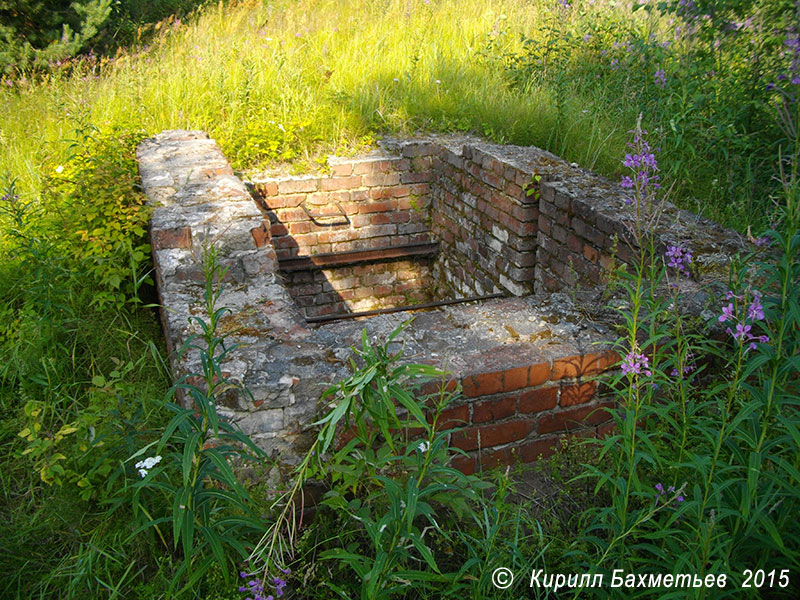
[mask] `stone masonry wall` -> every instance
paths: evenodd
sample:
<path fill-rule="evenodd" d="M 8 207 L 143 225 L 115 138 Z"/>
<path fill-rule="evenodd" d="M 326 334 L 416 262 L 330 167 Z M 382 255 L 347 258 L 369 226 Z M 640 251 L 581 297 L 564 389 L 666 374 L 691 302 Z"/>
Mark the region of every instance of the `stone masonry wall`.
<path fill-rule="evenodd" d="M 198 352 L 177 352 L 199 328 L 193 317 L 203 317 L 202 254 L 209 242 L 229 269 L 218 304 L 229 309 L 219 326 L 232 348 L 221 367 L 227 378 L 250 389 L 250 395 L 230 390 L 217 399 L 220 413 L 269 451 L 291 463 L 307 449 L 315 433 L 308 428 L 323 407 L 318 404 L 323 390 L 349 374 L 350 347 L 360 345 L 362 329 L 377 344 L 409 318 L 403 313 L 309 327 L 279 270 L 279 260 L 345 250 L 382 248 L 414 239 L 442 244 L 433 273 L 442 275 L 446 260 L 463 269 L 448 281 L 459 291 L 502 289 L 521 296 L 450 306 L 417 314 L 391 350 L 405 349 L 407 359 L 441 366 L 450 373 L 450 385 L 462 388 L 462 397 L 445 415 L 447 423 L 462 427 L 452 434 L 452 443 L 467 452 L 467 457 L 455 457 L 454 464 L 467 471 L 516 459 L 529 460 L 550 452 L 564 435 L 600 435 L 606 431 L 608 398 L 601 396 L 598 377 L 613 369 L 618 358 L 610 349 L 616 335 L 601 302 L 603 270 L 614 248 L 618 259 L 630 261 L 635 243 L 631 233 L 635 214 L 620 187 L 540 150 L 490 144 L 471 138 L 428 138 L 412 141 L 387 141 L 380 156 L 332 161 L 330 177 L 280 178 L 259 183 L 265 188 L 259 209 L 214 142 L 201 132 L 167 131 L 141 143 L 137 151 L 143 187 L 153 207 L 151 237 L 156 277 L 173 375 L 176 379 L 199 372 Z M 702 309 L 716 298 L 700 291 L 726 269 L 731 255 L 744 246 L 736 234 L 665 203 L 656 234 L 658 244 L 683 243 L 693 252 L 693 276 L 677 280 L 678 304 L 714 324 L 716 307 Z M 330 293 L 321 284 L 349 277 L 360 280 L 337 290 L 389 291 L 366 265 L 312 271 L 308 297 Z M 335 228 L 312 225 L 300 204 L 315 196 L 322 211 L 337 197 L 350 221 Z M 529 194 L 524 189 L 525 180 L 535 183 Z"/>
<path fill-rule="evenodd" d="M 437 175 L 432 192 L 432 232 L 441 240 L 442 248 L 434 269 L 434 277 L 438 282 L 465 295 L 480 295 L 503 290 L 518 296 L 531 293 L 536 259 L 535 236 L 537 228 L 538 206 L 525 192 L 532 179 L 529 174 L 470 145 L 464 145 L 460 148 L 441 147 L 435 162 Z"/>

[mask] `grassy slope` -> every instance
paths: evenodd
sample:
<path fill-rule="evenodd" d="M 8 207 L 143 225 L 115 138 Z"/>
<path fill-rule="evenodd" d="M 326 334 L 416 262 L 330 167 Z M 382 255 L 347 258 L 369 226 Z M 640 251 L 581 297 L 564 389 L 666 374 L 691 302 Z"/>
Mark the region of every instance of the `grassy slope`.
<path fill-rule="evenodd" d="M 417 129 L 469 129 L 517 144 L 556 145 L 549 135 L 555 119 L 552 90 L 532 87 L 524 91 L 510 89 L 497 65 L 479 59 L 492 31 L 527 31 L 541 17 L 536 5 L 516 0 L 430 3 L 391 0 L 379 2 L 277 2 L 263 8 L 260 3 L 244 3 L 232 8 L 212 9 L 194 24 L 165 28 L 149 52 L 120 58 L 101 78 L 54 78 L 49 84 L 0 95 L 2 127 L 0 170 L 18 175 L 29 191 L 39 187 L 42 169 L 53 169 L 68 151 L 59 141 L 70 137 L 76 115 L 102 128 L 114 125 L 155 133 L 165 128 L 195 128 L 207 130 L 220 141 L 238 167 L 250 165 L 270 155 L 255 147 L 278 137 L 290 157 L 313 152 L 317 147 L 349 147 L 375 131 L 411 132 Z M 604 115 L 576 101 L 567 108 L 569 121 L 575 124 L 555 148 L 567 158 L 609 173 L 615 169 L 632 116 Z M 519 50 L 519 43 L 511 34 L 500 37 L 509 50 Z"/>

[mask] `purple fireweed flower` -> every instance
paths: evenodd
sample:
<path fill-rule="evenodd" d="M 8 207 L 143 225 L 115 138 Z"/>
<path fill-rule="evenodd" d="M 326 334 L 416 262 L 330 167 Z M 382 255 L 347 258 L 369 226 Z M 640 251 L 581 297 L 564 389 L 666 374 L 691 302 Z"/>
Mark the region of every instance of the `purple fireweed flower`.
<path fill-rule="evenodd" d="M 664 256 L 668 259 L 667 266 L 673 268 L 682 273 L 687 277 L 690 277 L 689 266 L 691 264 L 692 252 L 682 246 L 669 246 Z"/>
<path fill-rule="evenodd" d="M 654 191 L 660 188 L 657 161 L 654 152 L 645 138 L 647 132 L 638 128 L 632 132 L 634 136 L 633 142 L 628 144 L 631 151 L 626 154 L 622 164 L 633 172 L 622 177 L 622 186 L 634 190 L 637 201 L 646 200 L 650 203 L 653 199 Z M 631 204 L 632 200 L 626 198 L 626 203 Z"/>
<path fill-rule="evenodd" d="M 748 318 L 752 321 L 758 321 L 764 319 L 763 305 L 761 303 L 761 298 L 760 293 L 753 291 L 753 299 L 751 304 L 748 308 L 748 313 L 747 311 Z"/>
<path fill-rule="evenodd" d="M 674 486 L 670 486 L 665 490 L 663 485 L 659 483 L 654 486 L 657 492 L 657 501 L 661 501 L 666 504 L 667 500 L 667 496 L 671 495 L 676 493 L 676 489 Z M 674 499 L 674 503 L 677 504 L 684 502 L 685 498 L 682 494 L 678 494 Z"/>
<path fill-rule="evenodd" d="M 689 374 L 696 369 L 693 365 L 687 365 L 683 367 L 683 374 L 684 376 Z M 678 377 L 679 373 L 677 368 L 673 368 L 670 374 L 671 377 Z"/>
<path fill-rule="evenodd" d="M 666 84 L 666 75 L 664 69 L 658 69 L 654 75 L 654 79 L 657 86 L 663 89 Z"/>
<path fill-rule="evenodd" d="M 688 352 L 685 358 L 687 362 L 683 367 L 683 377 L 691 373 L 696 370 L 696 366 L 694 364 L 694 353 Z M 670 376 L 674 378 L 681 376 L 677 366 L 671 370 Z"/>
<path fill-rule="evenodd" d="M 255 574 L 249 574 L 241 571 L 240 577 L 244 579 L 250 578 L 246 586 L 239 586 L 239 592 L 250 594 L 244 600 L 275 600 L 275 596 L 271 594 L 265 596 L 264 586 L 261 579 Z M 286 582 L 277 577 L 272 580 L 275 586 L 277 596 L 282 596 Z"/>
<path fill-rule="evenodd" d="M 765 247 L 770 245 L 771 241 L 769 237 L 767 236 L 761 236 L 763 237 L 756 238 L 753 243 L 758 247 Z"/>
<path fill-rule="evenodd" d="M 743 339 L 747 335 L 749 340 L 749 333 L 752 327 L 751 325 L 747 325 L 742 323 L 737 323 L 736 328 L 736 333 L 732 334 L 735 339 Z"/>
<path fill-rule="evenodd" d="M 274 587 L 275 585 L 276 596 L 279 597 L 283 596 L 283 590 L 287 582 L 276 576 L 273 580 Z"/>
<path fill-rule="evenodd" d="M 627 354 L 621 366 L 622 374 L 631 375 L 629 374 L 639 375 L 643 374 L 647 376 L 652 376 L 652 372 L 649 368 L 649 361 L 648 357 L 641 353 L 638 353 L 633 350 Z"/>
<path fill-rule="evenodd" d="M 723 307 L 722 312 L 718 319 L 721 322 L 731 321 L 732 326 L 735 322 L 735 330 L 730 327 L 726 327 L 726 332 L 743 345 L 747 347 L 745 351 L 757 349 L 756 342 L 763 343 L 769 342 L 769 337 L 765 335 L 756 336 L 753 332 L 754 324 L 765 319 L 764 308 L 762 302 L 762 293 L 758 290 L 748 288 L 744 295 L 737 295 L 730 291 L 725 294 L 728 300 L 734 299 L 741 303 L 738 314 L 733 303 L 729 302 L 727 306 Z M 747 303 L 749 298 L 749 306 Z"/>

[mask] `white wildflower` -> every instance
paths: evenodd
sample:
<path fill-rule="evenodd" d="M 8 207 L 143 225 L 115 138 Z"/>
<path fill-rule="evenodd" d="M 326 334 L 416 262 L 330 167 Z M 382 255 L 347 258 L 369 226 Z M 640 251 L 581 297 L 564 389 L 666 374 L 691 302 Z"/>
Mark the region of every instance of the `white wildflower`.
<path fill-rule="evenodd" d="M 143 460 L 136 463 L 135 466 L 139 473 L 142 478 L 146 477 L 149 471 L 154 467 L 161 461 L 162 457 L 160 456 L 149 457 Z"/>
<path fill-rule="evenodd" d="M 426 440 L 421 442 L 420 442 L 417 448 L 421 453 L 424 453 L 428 451 L 430 447 L 430 443 Z"/>

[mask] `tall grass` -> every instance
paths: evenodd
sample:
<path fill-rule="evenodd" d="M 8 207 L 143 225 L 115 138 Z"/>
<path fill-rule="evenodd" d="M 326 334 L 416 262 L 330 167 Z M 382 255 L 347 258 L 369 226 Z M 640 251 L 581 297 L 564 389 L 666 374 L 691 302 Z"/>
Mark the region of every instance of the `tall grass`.
<path fill-rule="evenodd" d="M 195 128 L 210 131 L 238 167 L 251 166 L 265 159 L 306 157 L 321 149 L 354 147 L 379 131 L 412 132 L 418 129 L 471 130 L 513 143 L 546 145 L 554 120 L 552 90 L 546 88 L 512 89 L 499 68 L 477 59 L 492 31 L 505 22 L 529 30 L 540 16 L 541 7 L 522 1 L 358 2 L 246 2 L 212 8 L 191 24 L 163 23 L 151 49 L 120 55 L 99 74 L 49 75 L 44 85 L 25 84 L 0 94 L 2 125 L 0 168 L 18 175 L 22 189 L 37 190 L 42 184 L 42 177 L 67 157 L 68 149 L 58 143 L 71 134 L 70 120 L 78 115 L 101 128 L 116 126 L 153 133 L 168 128 Z M 593 117 L 594 139 L 605 141 L 591 153 L 609 157 L 622 147 L 624 132 L 614 118 Z M 575 130 L 561 151 L 569 158 L 603 164 L 581 153 L 584 134 Z M 269 142 L 278 137 L 279 149 L 271 148 Z M 572 117 L 583 117 L 575 105 Z M 512 39 L 510 49 L 522 49 Z"/>

